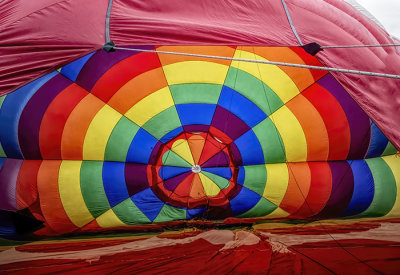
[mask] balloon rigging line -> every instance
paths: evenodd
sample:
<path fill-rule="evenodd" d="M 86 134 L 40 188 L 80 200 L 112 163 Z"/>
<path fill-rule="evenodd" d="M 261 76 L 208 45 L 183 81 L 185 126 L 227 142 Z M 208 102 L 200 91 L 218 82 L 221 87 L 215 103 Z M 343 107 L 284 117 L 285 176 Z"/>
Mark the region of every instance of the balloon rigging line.
<path fill-rule="evenodd" d="M 400 47 L 400 44 L 373 44 L 371 45 L 342 45 L 334 46 L 336 45 L 328 46 L 322 46 L 319 48 L 323 49 L 340 48 L 362 48 L 367 47 L 365 48 L 376 47 Z"/>
<path fill-rule="evenodd" d="M 291 17 L 285 1 L 286 0 L 281 0 L 283 6 L 289 23 L 293 33 L 301 46 L 303 46 L 303 44 L 296 30 Z"/>
<path fill-rule="evenodd" d="M 400 75 L 389 74 L 373 72 L 356 70 L 336 68 L 330 67 L 316 66 L 299 64 L 293 63 L 279 62 L 264 60 L 257 60 L 241 58 L 229 57 L 209 55 L 198 54 L 178 52 L 151 50 L 131 48 L 127 48 L 114 46 L 113 48 L 119 50 L 125 50 L 139 52 L 148 52 L 160 54 L 167 54 L 184 56 L 188 56 L 205 58 L 226 60 L 247 62 L 254 63 L 273 65 L 291 67 L 320 70 L 353 74 L 372 76 L 383 77 L 387 78 L 400 79 Z"/>

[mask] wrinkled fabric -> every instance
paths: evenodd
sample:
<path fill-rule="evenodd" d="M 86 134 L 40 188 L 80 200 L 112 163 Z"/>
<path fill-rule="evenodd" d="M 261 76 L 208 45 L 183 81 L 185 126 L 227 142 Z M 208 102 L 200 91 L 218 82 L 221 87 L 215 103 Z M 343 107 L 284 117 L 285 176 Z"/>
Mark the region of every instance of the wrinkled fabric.
<path fill-rule="evenodd" d="M 129 45 L 192 44 L 201 45 L 218 44 L 284 46 L 298 46 L 299 44 L 292 31 L 281 0 L 267 1 L 216 1 L 206 0 L 191 2 L 178 0 L 166 1 L 157 0 L 141 1 L 114 0 L 112 6 L 110 24 L 111 39 L 119 46 Z M 0 5 L 0 46 L 1 50 L 0 71 L 0 94 L 8 93 L 38 77 L 102 46 L 105 42 L 105 19 L 108 1 L 48 1 L 3 1 Z M 382 44 L 392 43 L 390 36 L 372 20 L 368 18 L 351 5 L 343 1 L 335 0 L 287 0 L 286 3 L 295 27 L 303 43 L 316 42 L 323 45 Z M 336 73 L 335 75 L 338 80 L 398 149 L 400 145 L 400 128 L 396 119 L 400 114 L 399 80 L 375 77 Z M 400 55 L 393 48 L 379 48 L 327 49 L 317 55 L 320 60 L 325 66 L 369 71 L 393 74 L 399 74 Z"/>

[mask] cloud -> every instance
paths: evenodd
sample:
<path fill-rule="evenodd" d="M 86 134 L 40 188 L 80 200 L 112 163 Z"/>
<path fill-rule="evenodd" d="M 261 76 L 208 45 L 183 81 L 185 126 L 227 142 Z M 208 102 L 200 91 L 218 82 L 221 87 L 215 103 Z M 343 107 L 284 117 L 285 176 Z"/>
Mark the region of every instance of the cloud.
<path fill-rule="evenodd" d="M 357 2 L 361 5 L 377 18 L 387 30 L 391 34 L 397 37 L 400 37 L 400 21 L 399 17 L 400 5 L 400 0 L 357 0 Z"/>

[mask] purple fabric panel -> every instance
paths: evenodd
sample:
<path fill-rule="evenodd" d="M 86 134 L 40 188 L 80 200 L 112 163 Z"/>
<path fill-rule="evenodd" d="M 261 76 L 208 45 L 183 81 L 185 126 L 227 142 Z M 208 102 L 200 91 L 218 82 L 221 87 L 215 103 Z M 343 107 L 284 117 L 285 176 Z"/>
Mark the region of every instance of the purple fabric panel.
<path fill-rule="evenodd" d="M 25 107 L 21 115 L 18 127 L 19 142 L 22 153 L 25 159 L 42 159 L 39 144 L 39 132 L 42 119 L 48 107 L 56 96 L 67 87 L 72 84 L 72 81 L 60 74 L 58 74 L 51 79 L 40 88 L 31 98 Z"/>
<path fill-rule="evenodd" d="M 365 113 L 346 91 L 340 84 L 331 74 L 328 74 L 316 82 L 323 87 L 331 93 L 335 97 L 342 107 L 346 115 L 350 129 L 351 135 L 351 141 L 349 153 L 347 159 L 355 159 L 364 158 L 368 150 L 371 135 L 370 130 L 370 124 L 369 117 Z"/>
<path fill-rule="evenodd" d="M 6 159 L 0 171 L 0 210 L 9 210 L 14 211 L 18 210 L 16 199 L 16 189 L 17 179 L 19 174 L 20 168 L 24 160 L 14 159 Z"/>
<path fill-rule="evenodd" d="M 183 126 L 184 130 L 184 131 L 189 132 L 208 132 L 209 128 L 209 126 L 207 125 L 185 125 Z"/>
<path fill-rule="evenodd" d="M 223 219 L 234 216 L 233 215 L 232 210 L 229 203 L 225 205 L 219 206 L 217 207 L 209 206 L 205 215 L 207 219 L 217 219 L 215 220 L 222 219 Z"/>
<path fill-rule="evenodd" d="M 192 172 L 190 171 L 171 178 L 165 181 L 164 180 L 164 185 L 166 189 L 173 192 L 177 187 L 180 183 L 182 183 L 185 178 L 189 176 Z"/>
<path fill-rule="evenodd" d="M 324 208 L 317 216 L 319 218 L 332 218 L 340 216 L 350 203 L 352 197 L 354 186 L 354 179 L 352 169 L 347 161 L 334 161 L 332 162 L 328 162 L 331 170 L 332 178 L 332 189 L 330 197 Z"/>
<path fill-rule="evenodd" d="M 237 147 L 235 143 L 233 141 L 230 145 L 229 149 L 231 154 L 233 155 L 233 159 L 234 165 L 239 166 L 243 165 L 243 164 L 240 152 Z"/>
<path fill-rule="evenodd" d="M 94 86 L 103 74 L 116 64 L 126 58 L 134 55 L 140 53 L 138 52 L 122 50 L 117 50 L 113 52 L 107 52 L 104 50 L 98 50 L 86 63 L 82 68 L 79 74 L 76 79 L 76 83 L 88 91 L 91 91 Z M 135 46 L 134 48 L 151 50 L 154 49 L 154 46 Z"/>
<path fill-rule="evenodd" d="M 141 164 L 126 163 L 125 166 L 125 180 L 129 196 L 131 196 L 144 190 L 148 188 L 149 186 L 148 180 L 147 177 L 147 165 Z"/>
<path fill-rule="evenodd" d="M 160 150 L 160 149 L 163 144 L 162 142 L 158 141 L 156 145 L 155 145 L 149 158 L 149 162 L 148 160 L 149 165 L 155 165 L 157 161 L 158 154 Z"/>
<path fill-rule="evenodd" d="M 239 118 L 238 117 L 227 110 L 219 106 L 217 106 L 211 125 L 220 130 L 230 137 L 233 140 L 235 140 L 249 130 L 250 130 L 250 127 L 246 124 Z"/>
<path fill-rule="evenodd" d="M 201 165 L 203 167 L 228 167 L 230 162 L 229 161 L 229 157 L 226 153 L 221 151 L 212 157 Z"/>

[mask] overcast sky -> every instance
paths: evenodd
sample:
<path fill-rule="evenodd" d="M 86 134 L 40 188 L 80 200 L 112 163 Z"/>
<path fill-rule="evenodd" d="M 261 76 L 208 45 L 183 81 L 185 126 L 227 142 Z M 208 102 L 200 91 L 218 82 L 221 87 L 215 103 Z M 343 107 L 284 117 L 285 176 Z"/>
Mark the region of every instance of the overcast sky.
<path fill-rule="evenodd" d="M 378 19 L 386 29 L 390 33 L 400 39 L 400 0 L 355 0 L 366 9 Z"/>

